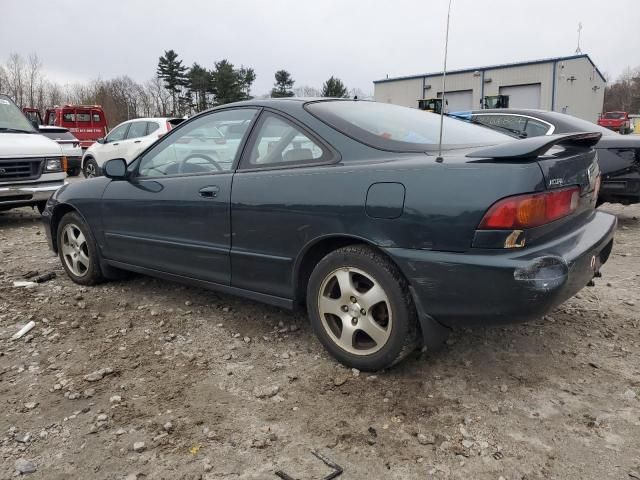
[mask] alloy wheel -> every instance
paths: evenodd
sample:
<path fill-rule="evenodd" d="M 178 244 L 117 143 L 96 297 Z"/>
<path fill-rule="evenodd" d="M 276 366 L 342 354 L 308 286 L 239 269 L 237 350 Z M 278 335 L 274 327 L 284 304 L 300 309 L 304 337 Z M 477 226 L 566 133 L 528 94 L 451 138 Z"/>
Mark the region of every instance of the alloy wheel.
<path fill-rule="evenodd" d="M 88 271 L 90 264 L 88 245 L 85 236 L 77 225 L 70 223 L 65 226 L 61 236 L 61 249 L 66 265 L 73 274 L 78 277 L 84 276 Z"/>
<path fill-rule="evenodd" d="M 97 176 L 96 165 L 92 162 L 88 162 L 85 166 L 85 173 L 87 178 L 93 178 Z"/>
<path fill-rule="evenodd" d="M 381 349 L 388 342 L 391 332 L 393 320 L 389 297 L 382 287 L 373 277 L 362 270 L 351 267 L 344 267 L 334 271 L 327 275 L 321 285 L 318 296 L 318 309 L 322 324 L 332 341 L 342 349 L 352 354 L 359 355 L 370 355 Z"/>

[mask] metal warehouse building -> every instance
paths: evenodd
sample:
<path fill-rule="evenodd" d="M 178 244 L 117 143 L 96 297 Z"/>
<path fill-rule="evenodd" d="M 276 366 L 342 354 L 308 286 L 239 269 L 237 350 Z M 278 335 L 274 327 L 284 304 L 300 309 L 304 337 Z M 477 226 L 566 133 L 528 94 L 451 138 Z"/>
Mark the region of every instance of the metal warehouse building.
<path fill-rule="evenodd" d="M 449 112 L 485 108 L 489 106 L 506 106 L 502 104 L 495 105 L 496 101 L 506 102 L 509 108 L 536 108 L 567 113 L 596 123 L 603 106 L 605 78 L 587 54 L 577 55 L 524 62 L 448 71 L 446 81 L 446 100 L 445 111 Z M 419 100 L 442 98 L 442 72 L 376 80 L 374 81 L 375 101 L 390 103 L 417 108 Z"/>

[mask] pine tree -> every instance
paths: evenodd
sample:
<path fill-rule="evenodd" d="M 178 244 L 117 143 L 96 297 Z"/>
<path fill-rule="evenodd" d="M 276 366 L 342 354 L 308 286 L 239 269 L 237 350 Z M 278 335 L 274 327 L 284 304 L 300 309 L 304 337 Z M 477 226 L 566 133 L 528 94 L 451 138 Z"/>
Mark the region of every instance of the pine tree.
<path fill-rule="evenodd" d="M 164 56 L 159 57 L 157 72 L 157 76 L 163 80 L 166 90 L 170 92 L 172 100 L 172 114 L 175 115 L 178 109 L 178 104 L 177 99 L 183 87 L 188 84 L 187 71 L 187 67 L 182 64 L 182 60 L 178 60 L 178 54 L 173 50 L 164 51 Z"/>
<path fill-rule="evenodd" d="M 191 94 L 194 98 L 194 108 L 199 112 L 207 109 L 210 105 L 208 97 L 212 90 L 212 74 L 210 71 L 196 63 L 194 63 L 190 69 L 188 75 L 189 83 L 188 87 Z"/>
<path fill-rule="evenodd" d="M 344 98 L 348 98 L 348 90 L 340 79 L 331 76 L 323 85 L 322 92 L 322 96 L 325 97 Z"/>
<path fill-rule="evenodd" d="M 244 99 L 250 99 L 252 98 L 250 94 L 251 87 L 256 78 L 255 71 L 251 68 L 246 68 L 242 66 L 238 71 L 239 79 Z"/>
<path fill-rule="evenodd" d="M 291 97 L 295 94 L 292 90 L 294 82 L 289 72 L 285 70 L 280 70 L 275 73 L 275 80 L 274 87 L 271 92 L 271 97 L 276 98 L 287 97 Z"/>
<path fill-rule="evenodd" d="M 215 101 L 216 105 L 220 105 L 232 102 L 243 100 L 245 97 L 239 71 L 234 68 L 233 64 L 224 59 L 215 63 L 215 69 L 211 72 L 212 78 L 212 90 L 215 96 Z"/>

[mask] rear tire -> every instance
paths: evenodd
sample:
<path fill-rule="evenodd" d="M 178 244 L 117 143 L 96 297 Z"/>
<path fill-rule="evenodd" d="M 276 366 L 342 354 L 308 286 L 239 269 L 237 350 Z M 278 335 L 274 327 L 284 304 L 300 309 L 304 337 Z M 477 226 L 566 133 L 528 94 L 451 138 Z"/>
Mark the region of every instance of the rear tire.
<path fill-rule="evenodd" d="M 97 163 L 93 158 L 89 157 L 84 163 L 83 170 L 83 174 L 85 178 L 92 178 L 103 175 L 102 174 L 101 170 Z"/>
<path fill-rule="evenodd" d="M 396 266 L 385 256 L 369 246 L 356 245 L 341 248 L 330 253 L 317 264 L 310 277 L 307 292 L 307 307 L 312 326 L 320 341 L 333 357 L 346 366 L 365 371 L 375 371 L 389 367 L 397 363 L 416 348 L 418 335 L 417 314 L 406 280 Z"/>
<path fill-rule="evenodd" d="M 69 212 L 62 217 L 56 233 L 59 258 L 68 276 L 76 283 L 83 285 L 94 285 L 106 280 L 101 271 L 97 245 L 90 229 L 76 212 Z"/>

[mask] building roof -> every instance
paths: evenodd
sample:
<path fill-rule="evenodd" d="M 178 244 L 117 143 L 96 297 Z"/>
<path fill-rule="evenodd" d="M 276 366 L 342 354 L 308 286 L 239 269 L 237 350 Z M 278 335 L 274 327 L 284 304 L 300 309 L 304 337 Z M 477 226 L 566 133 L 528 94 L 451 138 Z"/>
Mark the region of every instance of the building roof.
<path fill-rule="evenodd" d="M 588 60 L 605 83 L 606 81 L 603 75 L 591 59 L 588 54 L 578 54 L 564 57 L 556 57 L 536 60 L 523 62 L 508 63 L 481 67 L 469 68 L 454 70 L 448 70 L 447 75 L 480 71 L 492 70 L 496 69 L 518 67 L 530 65 L 549 63 L 584 58 Z M 372 83 L 383 83 L 404 80 L 415 79 L 434 76 L 438 76 L 442 75 L 442 72 L 432 72 L 430 73 L 426 73 L 414 75 L 395 77 L 376 80 Z"/>

